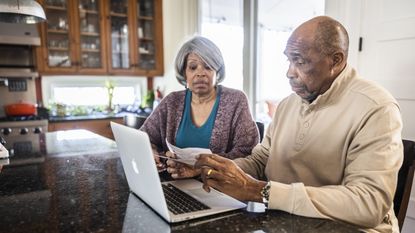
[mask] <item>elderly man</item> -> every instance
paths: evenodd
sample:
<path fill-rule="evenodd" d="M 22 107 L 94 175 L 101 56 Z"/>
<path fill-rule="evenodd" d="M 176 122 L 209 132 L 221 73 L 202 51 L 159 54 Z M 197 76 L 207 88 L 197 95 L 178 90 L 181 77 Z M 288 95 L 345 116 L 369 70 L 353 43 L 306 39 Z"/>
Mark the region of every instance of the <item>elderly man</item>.
<path fill-rule="evenodd" d="M 263 142 L 255 147 L 250 156 L 233 161 L 216 155 L 201 155 L 195 166 L 202 168 L 202 176 L 206 190 L 212 187 L 243 201 L 265 202 L 269 209 L 276 209 L 303 216 L 339 220 L 356 225 L 363 229 L 370 229 L 379 232 L 399 232 L 392 204 L 397 180 L 397 175 L 403 159 L 401 135 L 402 124 L 399 107 L 396 101 L 386 90 L 367 80 L 360 78 L 354 69 L 347 65 L 348 47 L 348 34 L 344 27 L 332 18 L 320 16 L 303 23 L 290 36 L 284 53 L 288 57 L 289 65 L 287 76 L 295 94 L 290 95 L 279 104 L 272 122 L 267 131 Z"/>

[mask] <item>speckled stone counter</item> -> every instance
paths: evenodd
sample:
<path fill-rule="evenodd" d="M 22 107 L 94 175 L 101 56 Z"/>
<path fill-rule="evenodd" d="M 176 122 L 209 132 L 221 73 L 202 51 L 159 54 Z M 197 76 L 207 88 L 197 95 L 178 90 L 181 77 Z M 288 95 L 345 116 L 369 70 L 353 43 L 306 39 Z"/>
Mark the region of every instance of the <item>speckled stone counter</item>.
<path fill-rule="evenodd" d="M 110 119 L 123 118 L 125 114 L 107 115 L 101 114 L 103 115 L 94 115 L 76 116 L 50 116 L 49 118 L 49 122 L 61 122 L 76 121 L 80 121 L 95 120 Z"/>
<path fill-rule="evenodd" d="M 129 192 L 122 165 L 117 152 L 115 142 L 84 130 L 69 131 L 46 133 L 42 139 L 43 146 L 40 151 L 33 153 L 33 157 L 16 155 L 11 157 L 9 164 L 4 166 L 0 174 L 0 232 L 158 232 L 308 232 L 358 232 L 355 228 L 339 223 L 325 220 L 300 217 L 277 211 L 267 211 L 263 213 L 255 213 L 243 210 L 207 217 L 178 224 L 169 225 L 139 199 Z"/>
<path fill-rule="evenodd" d="M 146 113 L 144 112 L 139 114 L 135 113 L 122 112 L 120 113 L 107 115 L 105 114 L 86 115 L 80 116 L 49 116 L 49 122 L 55 123 L 58 122 L 80 121 L 97 120 L 102 120 L 107 119 L 111 120 L 112 119 L 123 118 L 127 116 L 130 117 L 134 116 L 135 117 L 147 118 L 150 113 Z"/>

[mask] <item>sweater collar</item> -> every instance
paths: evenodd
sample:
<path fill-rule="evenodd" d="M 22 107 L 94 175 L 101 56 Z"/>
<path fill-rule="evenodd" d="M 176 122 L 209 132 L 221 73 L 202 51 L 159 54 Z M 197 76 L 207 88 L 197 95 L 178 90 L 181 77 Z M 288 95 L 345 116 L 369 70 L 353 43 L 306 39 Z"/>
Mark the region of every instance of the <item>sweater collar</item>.
<path fill-rule="evenodd" d="M 318 96 L 311 104 L 306 101 L 307 100 L 302 100 L 303 105 L 309 107 L 307 108 L 311 110 L 317 108 L 321 108 L 325 106 L 329 105 L 339 99 L 341 95 L 345 90 L 346 89 L 345 87 L 348 82 L 355 76 L 355 70 L 351 67 L 348 64 L 344 69 L 335 79 L 328 90 L 324 93 Z"/>

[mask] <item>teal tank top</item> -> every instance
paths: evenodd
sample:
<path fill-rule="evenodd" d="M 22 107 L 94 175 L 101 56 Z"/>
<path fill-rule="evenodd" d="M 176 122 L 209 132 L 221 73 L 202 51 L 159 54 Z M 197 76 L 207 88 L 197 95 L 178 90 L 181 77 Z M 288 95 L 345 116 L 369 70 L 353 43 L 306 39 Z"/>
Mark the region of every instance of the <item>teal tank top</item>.
<path fill-rule="evenodd" d="M 217 88 L 217 95 L 215 103 L 209 116 L 205 123 L 200 127 L 195 126 L 192 120 L 191 113 L 191 105 L 192 93 L 188 88 L 186 91 L 184 111 L 180 125 L 176 135 L 176 146 L 181 148 L 194 147 L 205 148 L 209 148 L 210 141 L 214 125 L 219 103 L 220 99 L 220 93 L 221 89 L 219 85 Z"/>

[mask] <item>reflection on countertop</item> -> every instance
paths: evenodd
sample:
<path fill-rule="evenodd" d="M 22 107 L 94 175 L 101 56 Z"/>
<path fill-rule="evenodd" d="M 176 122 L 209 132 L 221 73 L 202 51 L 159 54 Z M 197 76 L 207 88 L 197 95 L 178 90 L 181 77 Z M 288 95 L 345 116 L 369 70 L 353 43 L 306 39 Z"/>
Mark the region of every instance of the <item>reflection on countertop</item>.
<path fill-rule="evenodd" d="M 45 159 L 32 163 L 13 163 L 12 157 L 10 164 L 4 166 L 0 174 L 0 232 L 158 232 L 299 232 L 357 232 L 356 228 L 340 223 L 326 220 L 301 217 L 278 211 L 267 211 L 263 213 L 256 213 L 240 210 L 224 214 L 194 220 L 172 225 L 168 224 L 139 199 L 134 195 L 130 194 L 122 166 L 114 141 L 99 136 L 84 130 L 67 131 L 46 133 L 43 142 L 47 151 L 41 156 Z"/>
<path fill-rule="evenodd" d="M 131 113 L 127 113 L 123 112 L 122 113 L 112 114 L 96 114 L 92 115 L 74 116 L 49 116 L 49 122 L 57 122 L 76 121 L 93 120 L 110 119 L 123 118 L 126 116 L 139 116 L 146 117 L 149 115 L 139 115 Z"/>
<path fill-rule="evenodd" d="M 89 131 L 80 129 L 80 130 L 57 131 L 52 133 L 47 133 L 45 137 L 46 143 L 46 148 L 48 157 L 61 157 L 65 156 L 88 155 L 92 155 L 96 154 L 100 156 L 109 155 L 113 156 L 118 157 L 116 144 L 114 141 L 104 137 L 100 137 L 96 134 Z"/>

